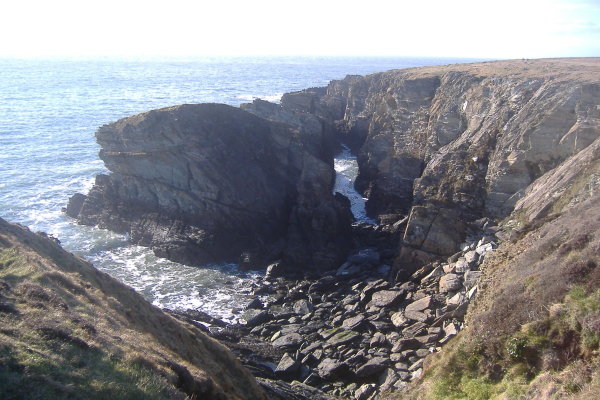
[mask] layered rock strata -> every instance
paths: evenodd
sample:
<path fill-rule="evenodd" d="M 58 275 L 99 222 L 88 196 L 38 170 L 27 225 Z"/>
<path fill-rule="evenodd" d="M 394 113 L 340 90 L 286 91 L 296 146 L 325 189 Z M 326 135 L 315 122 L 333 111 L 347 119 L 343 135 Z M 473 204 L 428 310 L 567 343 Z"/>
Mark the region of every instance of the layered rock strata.
<path fill-rule="evenodd" d="M 77 195 L 70 200 L 66 212 L 83 224 L 94 225 L 130 234 L 131 241 L 152 248 L 157 255 L 189 264 L 199 264 L 222 261 L 245 262 L 255 266 L 280 258 L 284 265 L 300 270 L 328 269 L 339 265 L 347 251 L 351 217 L 347 200 L 331 193 L 335 175 L 332 166 L 325 163 L 322 149 L 320 124 L 313 129 L 296 129 L 290 125 L 266 120 L 234 107 L 216 104 L 179 105 L 126 118 L 100 128 L 95 135 L 101 147 L 100 156 L 112 174 L 98 176 L 95 184 L 87 196 Z"/>
<path fill-rule="evenodd" d="M 282 107 L 314 114 L 334 124 L 340 136 L 357 150 L 360 173 L 355 186 L 368 197 L 367 210 L 373 216 L 390 213 L 410 214 L 399 263 L 409 271 L 435 258 L 453 253 L 464 238 L 466 222 L 483 217 L 505 218 L 537 179 L 587 148 L 600 134 L 600 64 L 597 59 L 561 59 L 556 60 L 524 60 L 430 67 L 391 71 L 365 76 L 349 76 L 326 87 L 287 94 L 282 99 Z"/>

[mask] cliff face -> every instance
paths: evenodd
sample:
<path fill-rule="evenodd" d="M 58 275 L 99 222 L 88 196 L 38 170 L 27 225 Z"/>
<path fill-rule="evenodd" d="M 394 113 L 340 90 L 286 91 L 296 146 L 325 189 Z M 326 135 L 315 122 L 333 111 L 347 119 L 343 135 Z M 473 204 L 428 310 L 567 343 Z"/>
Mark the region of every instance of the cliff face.
<path fill-rule="evenodd" d="M 334 122 L 342 139 L 350 143 L 359 154 L 360 175 L 355 185 L 368 197 L 367 209 L 373 216 L 392 213 L 410 214 L 399 263 L 423 264 L 434 257 L 452 254 L 464 238 L 464 223 L 485 216 L 504 218 L 512 211 L 534 181 L 584 150 L 600 136 L 600 66 L 595 59 L 495 62 L 411 69 L 385 72 L 364 77 L 352 76 L 333 82 L 325 89 L 313 89 L 285 95 L 281 102 L 284 107 L 309 112 Z M 519 207 L 533 203 L 530 195 Z"/>
<path fill-rule="evenodd" d="M 88 196 L 77 195 L 70 202 L 67 213 L 83 223 L 130 233 L 133 242 L 152 247 L 157 255 L 193 265 L 219 261 L 247 262 L 255 265 L 282 258 L 285 264 L 304 270 L 326 269 L 336 266 L 346 252 L 351 215 L 343 199 L 336 199 L 331 192 L 334 176 L 333 168 L 322 160 L 327 157 L 322 153 L 320 123 L 308 120 L 304 125 L 310 128 L 300 130 L 286 124 L 269 121 L 233 107 L 215 104 L 179 106 L 150 112 L 126 118 L 100 128 L 96 135 L 101 148 L 100 156 L 112 174 L 98 177 Z"/>
<path fill-rule="evenodd" d="M 58 399 L 122 398 L 169 399 L 197 398 L 218 400 L 231 399 L 263 399 L 267 398 L 254 379 L 241 365 L 231 352 L 195 327 L 177 320 L 151 305 L 135 292 L 81 259 L 65 251 L 53 240 L 42 234 L 35 234 L 22 226 L 10 224 L 0 218 L 0 398 L 27 399 L 33 398 Z"/>

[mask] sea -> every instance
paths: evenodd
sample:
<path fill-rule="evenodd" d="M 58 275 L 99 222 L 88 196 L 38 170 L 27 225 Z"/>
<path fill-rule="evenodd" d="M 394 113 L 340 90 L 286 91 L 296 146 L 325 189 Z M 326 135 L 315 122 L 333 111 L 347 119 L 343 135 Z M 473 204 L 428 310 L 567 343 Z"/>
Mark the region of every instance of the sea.
<path fill-rule="evenodd" d="M 33 231 L 42 231 L 59 239 L 64 248 L 90 261 L 96 267 L 132 287 L 152 303 L 160 308 L 201 310 L 229 322 L 238 322 L 242 308 L 251 298 L 252 285 L 261 275 L 261 271 L 241 271 L 233 264 L 192 267 L 157 258 L 149 249 L 130 244 L 125 236 L 97 228 L 78 225 L 61 211 L 70 196 L 77 192 L 86 193 L 92 187 L 95 175 L 108 172 L 98 155 L 99 149 L 94 134 L 99 126 L 140 112 L 185 103 L 217 102 L 237 106 L 257 98 L 277 102 L 283 93 L 311 87 L 325 86 L 332 80 L 355 74 L 363 75 L 391 69 L 480 61 L 454 58 L 272 57 L 203 57 L 170 59 L 154 57 L 141 59 L 127 58 L 0 59 L 0 217 L 27 226 Z M 373 223 L 364 213 L 364 199 L 352 187 L 358 170 L 355 157 L 346 147 L 335 160 L 337 179 L 335 189 L 351 199 L 353 211 L 358 220 Z"/>

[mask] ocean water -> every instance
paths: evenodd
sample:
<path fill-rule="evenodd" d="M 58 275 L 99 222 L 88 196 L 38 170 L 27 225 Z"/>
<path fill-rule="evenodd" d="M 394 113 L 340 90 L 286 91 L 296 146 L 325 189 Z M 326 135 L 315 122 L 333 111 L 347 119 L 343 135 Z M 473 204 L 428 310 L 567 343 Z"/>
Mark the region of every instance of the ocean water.
<path fill-rule="evenodd" d="M 99 146 L 95 143 L 94 132 L 99 126 L 139 112 L 184 103 L 219 102 L 235 106 L 259 98 L 277 102 L 283 93 L 310 87 L 326 85 L 331 79 L 340 79 L 349 74 L 365 74 L 396 68 L 473 61 L 464 59 L 408 58 L 317 58 L 272 57 L 230 58 L 161 59 L 0 59 L 0 217 L 29 226 L 34 231 L 44 231 L 58 238 L 65 248 L 89 260 L 97 267 L 136 289 L 155 305 L 162 307 L 199 309 L 230 321 L 238 319 L 233 310 L 249 300 L 252 282 L 259 272 L 239 272 L 235 265 L 208 265 L 202 268 L 185 266 L 155 257 L 148 249 L 129 244 L 124 236 L 91 227 L 80 226 L 61 212 L 71 194 L 90 190 L 95 174 L 108 172 L 98 157 Z M 357 172 L 355 160 L 347 149 L 335 161 L 339 177 L 336 188 L 352 200 L 354 214 L 364 220 L 364 199 L 352 190 L 352 182 Z"/>

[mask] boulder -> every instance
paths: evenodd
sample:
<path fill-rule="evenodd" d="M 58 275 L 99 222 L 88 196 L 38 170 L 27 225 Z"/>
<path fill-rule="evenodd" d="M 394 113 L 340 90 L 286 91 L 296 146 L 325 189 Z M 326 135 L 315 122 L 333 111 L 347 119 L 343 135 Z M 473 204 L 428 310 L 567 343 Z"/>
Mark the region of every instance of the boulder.
<path fill-rule="evenodd" d="M 295 376 L 299 371 L 300 367 L 300 363 L 292 357 L 289 353 L 285 353 L 282 357 L 275 370 L 275 374 L 281 377 L 289 379 Z"/>
<path fill-rule="evenodd" d="M 361 337 L 359 333 L 349 330 L 342 330 L 335 333 L 334 335 L 327 339 L 327 344 L 331 346 L 337 346 L 355 341 Z"/>
<path fill-rule="evenodd" d="M 441 293 L 452 292 L 459 290 L 462 286 L 461 280 L 458 275 L 454 274 L 446 274 L 440 278 L 439 285 L 439 290 Z"/>
<path fill-rule="evenodd" d="M 365 322 L 366 317 L 362 314 L 358 314 L 358 315 L 346 319 L 342 321 L 341 327 L 344 329 L 352 330 L 359 329 Z"/>
<path fill-rule="evenodd" d="M 281 336 L 271 343 L 274 347 L 291 348 L 297 348 L 303 340 L 303 338 L 300 334 L 296 333 L 292 333 Z"/>
<path fill-rule="evenodd" d="M 354 393 L 354 399 L 357 400 L 365 400 L 369 399 L 372 394 L 375 393 L 376 389 L 376 385 L 374 384 L 364 384 L 358 388 Z"/>
<path fill-rule="evenodd" d="M 357 378 L 362 379 L 368 378 L 379 374 L 384 371 L 389 363 L 388 359 L 381 357 L 374 357 L 361 366 L 356 370 L 355 374 Z"/>
<path fill-rule="evenodd" d="M 470 289 L 476 285 L 479 280 L 481 275 L 481 271 L 469 271 L 465 273 L 465 279 L 464 286 L 468 289 Z"/>
<path fill-rule="evenodd" d="M 368 303 L 367 307 L 389 307 L 397 304 L 404 299 L 406 295 L 406 291 L 402 290 L 384 290 L 373 293 L 371 297 L 371 301 Z"/>
<path fill-rule="evenodd" d="M 333 380 L 338 377 L 343 376 L 349 369 L 348 365 L 344 362 L 331 358 L 327 358 L 320 362 L 317 368 L 317 372 L 320 377 L 325 380 Z"/>
<path fill-rule="evenodd" d="M 253 309 L 248 309 L 242 314 L 242 319 L 246 321 L 247 326 L 252 327 L 262 324 L 270 320 L 272 316 L 267 310 Z"/>
<path fill-rule="evenodd" d="M 293 308 L 295 313 L 297 314 L 301 314 L 303 315 L 308 314 L 313 311 L 313 307 L 312 303 L 307 300 L 303 299 L 302 299 L 295 302 Z"/>
<path fill-rule="evenodd" d="M 427 296 L 413 302 L 406 306 L 405 311 L 422 311 L 431 308 L 433 304 L 433 299 L 431 296 Z"/>

